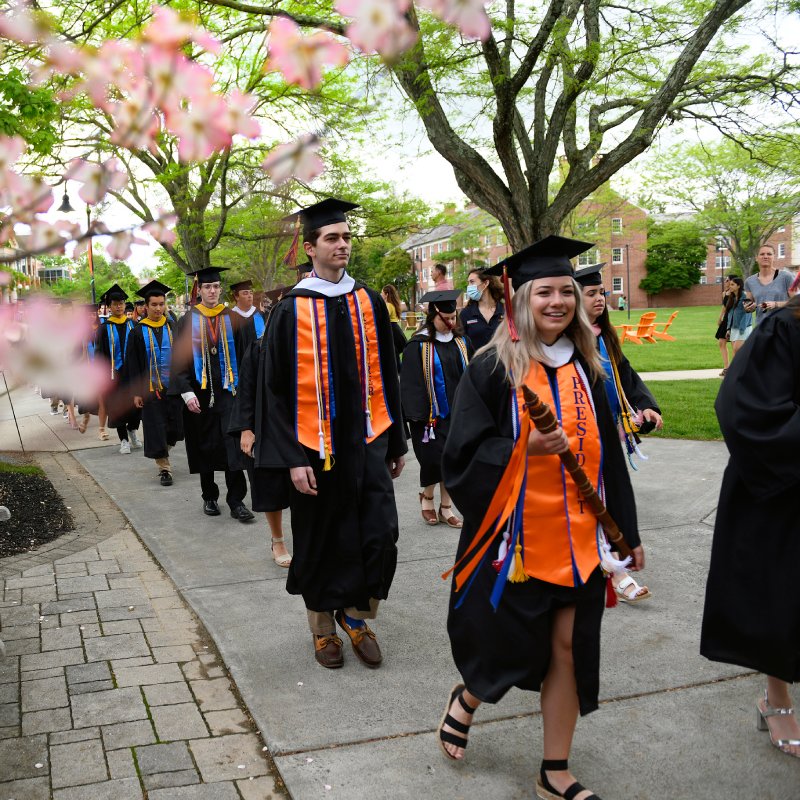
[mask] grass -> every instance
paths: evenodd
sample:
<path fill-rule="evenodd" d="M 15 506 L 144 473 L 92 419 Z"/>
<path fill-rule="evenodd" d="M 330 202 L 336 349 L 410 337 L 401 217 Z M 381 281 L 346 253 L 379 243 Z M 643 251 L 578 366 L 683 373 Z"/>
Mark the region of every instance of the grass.
<path fill-rule="evenodd" d="M 6 473 L 15 474 L 40 476 L 44 476 L 43 470 L 37 466 L 33 465 L 19 465 L 11 464 L 0 460 L 0 474 Z"/>
<path fill-rule="evenodd" d="M 668 332 L 677 339 L 673 342 L 658 340 L 657 345 L 644 342 L 641 346 L 627 341 L 623 347 L 624 352 L 636 371 L 641 372 L 722 368 L 719 346 L 714 336 L 721 306 L 690 307 L 658 309 L 656 321 L 659 325 L 665 323 L 673 311 L 680 310 Z M 627 312 L 610 311 L 613 325 L 628 324 Z M 635 309 L 631 311 L 630 324 L 637 324 L 639 317 L 647 310 Z"/>
<path fill-rule="evenodd" d="M 703 380 L 651 381 L 648 386 L 658 402 L 664 421 L 664 427 L 661 432 L 654 432 L 644 438 L 652 437 L 672 439 L 721 440 L 722 436 L 714 409 L 714 403 L 721 384 L 719 379 Z"/>

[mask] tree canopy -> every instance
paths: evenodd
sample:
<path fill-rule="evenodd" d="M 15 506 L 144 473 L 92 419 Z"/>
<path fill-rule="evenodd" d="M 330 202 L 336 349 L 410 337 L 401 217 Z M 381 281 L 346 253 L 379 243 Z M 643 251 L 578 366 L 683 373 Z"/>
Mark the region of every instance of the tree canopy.
<path fill-rule="evenodd" d="M 649 294 L 657 294 L 668 289 L 688 289 L 699 282 L 701 277 L 700 267 L 705 263 L 707 251 L 706 236 L 700 224 L 690 221 L 677 220 L 661 222 L 650 222 L 648 233 L 648 250 L 645 264 L 647 275 L 638 286 Z"/>
<path fill-rule="evenodd" d="M 730 133 L 750 125 L 750 110 L 759 105 L 782 109 L 797 96 L 796 67 L 772 42 L 755 55 L 735 38 L 740 29 L 754 31 L 776 12 L 750 0 L 680 0 L 667 4 L 632 6 L 605 0 L 551 0 L 545 6 L 509 1 L 488 7 L 492 28 L 485 41 L 471 42 L 411 3 L 405 16 L 418 37 L 416 45 L 388 64 L 388 74 L 417 114 L 433 147 L 451 164 L 459 186 L 470 199 L 500 221 L 513 249 L 560 230 L 563 220 L 585 198 L 646 150 L 664 127 L 683 120 L 719 127 Z M 242 23 L 279 14 L 295 19 L 299 24 L 345 34 L 345 22 L 325 4 L 288 0 L 262 6 L 238 0 L 201 0 L 201 8 L 218 6 L 237 11 Z M 564 180 L 554 196 L 547 191 L 559 157 L 563 157 Z"/>

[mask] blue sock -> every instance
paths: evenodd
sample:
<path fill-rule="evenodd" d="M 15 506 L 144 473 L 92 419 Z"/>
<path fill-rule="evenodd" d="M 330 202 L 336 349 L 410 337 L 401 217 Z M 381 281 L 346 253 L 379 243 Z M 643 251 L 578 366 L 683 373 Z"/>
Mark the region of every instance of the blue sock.
<path fill-rule="evenodd" d="M 363 627 L 365 623 L 363 620 L 356 619 L 349 617 L 343 610 L 342 615 L 347 625 L 352 628 L 355 629 Z"/>

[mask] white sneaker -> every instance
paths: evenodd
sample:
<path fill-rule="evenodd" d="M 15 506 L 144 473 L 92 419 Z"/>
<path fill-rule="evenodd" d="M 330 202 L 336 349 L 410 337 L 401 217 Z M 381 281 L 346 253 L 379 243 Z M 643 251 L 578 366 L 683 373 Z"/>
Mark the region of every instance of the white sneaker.
<path fill-rule="evenodd" d="M 129 431 L 129 440 L 131 448 L 136 449 L 141 448 L 142 444 L 138 438 L 136 431 Z"/>
<path fill-rule="evenodd" d="M 128 440 L 121 441 L 119 450 L 120 454 L 131 454 L 131 446 Z"/>

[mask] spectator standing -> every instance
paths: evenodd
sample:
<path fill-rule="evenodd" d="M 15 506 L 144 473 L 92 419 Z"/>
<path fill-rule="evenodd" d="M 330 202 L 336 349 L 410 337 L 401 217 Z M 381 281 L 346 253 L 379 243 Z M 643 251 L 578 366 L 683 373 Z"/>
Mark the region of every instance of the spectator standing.
<path fill-rule="evenodd" d="M 739 276 L 735 276 L 730 279 L 730 296 L 731 300 L 727 317 L 728 339 L 733 347 L 733 356 L 738 352 L 752 331 L 752 313 L 745 310 L 746 298 L 744 292 L 744 281 Z"/>
<path fill-rule="evenodd" d="M 488 275 L 482 270 L 475 269 L 469 272 L 466 292 L 469 299 L 467 304 L 461 313 L 460 318 L 464 331 L 474 350 L 486 345 L 504 318 L 505 310 L 502 284 L 496 276 Z"/>
<path fill-rule="evenodd" d="M 773 266 L 774 258 L 774 249 L 772 245 L 766 244 L 759 249 L 757 257 L 758 273 L 749 276 L 744 283 L 745 294 L 749 303 L 745 305 L 745 310 L 756 313 L 756 324 L 760 323 L 765 314 L 785 306 L 789 298 L 789 288 L 792 284 L 794 277 L 791 273 L 779 270 Z"/>
<path fill-rule="evenodd" d="M 730 362 L 728 346 L 729 348 L 728 316 L 732 299 L 730 277 L 726 276 L 723 281 L 722 307 L 718 318 L 717 327 L 715 338 L 718 342 L 723 364 L 723 368 L 720 374 L 720 378 L 725 376 Z"/>
<path fill-rule="evenodd" d="M 432 275 L 434 282 L 434 291 L 449 291 L 454 289 L 452 281 L 448 278 L 446 265 L 437 262 L 432 269 Z"/>

